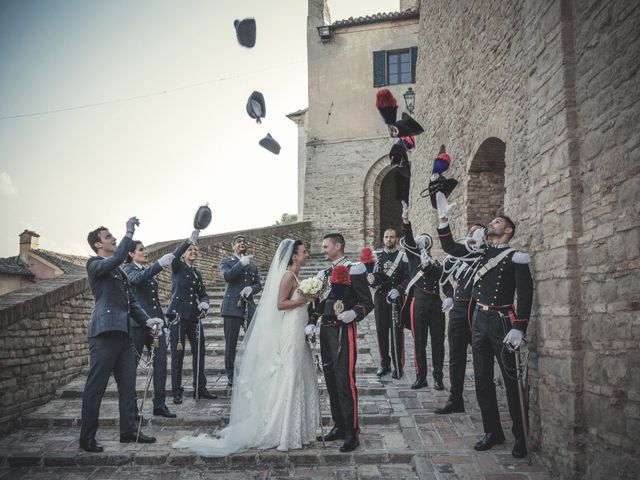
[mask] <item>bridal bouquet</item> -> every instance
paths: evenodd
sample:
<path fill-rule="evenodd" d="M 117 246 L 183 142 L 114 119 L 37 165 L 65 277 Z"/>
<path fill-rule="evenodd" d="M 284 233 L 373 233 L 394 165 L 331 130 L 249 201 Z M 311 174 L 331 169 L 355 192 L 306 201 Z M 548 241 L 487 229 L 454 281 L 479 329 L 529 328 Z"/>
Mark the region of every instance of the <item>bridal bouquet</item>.
<path fill-rule="evenodd" d="M 298 287 L 298 291 L 305 297 L 315 297 L 319 295 L 322 291 L 324 287 L 323 281 L 316 277 L 311 277 L 305 279 L 301 281 Z"/>

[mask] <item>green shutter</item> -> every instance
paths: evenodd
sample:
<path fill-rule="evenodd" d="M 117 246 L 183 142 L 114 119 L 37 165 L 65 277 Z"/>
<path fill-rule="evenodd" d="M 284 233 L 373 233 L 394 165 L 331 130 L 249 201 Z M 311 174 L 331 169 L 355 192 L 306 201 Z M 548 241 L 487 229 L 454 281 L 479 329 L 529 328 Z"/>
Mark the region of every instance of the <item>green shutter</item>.
<path fill-rule="evenodd" d="M 382 50 L 383 51 L 373 51 L 373 87 L 381 87 L 386 85 L 386 51 Z"/>
<path fill-rule="evenodd" d="M 416 81 L 416 69 L 417 59 L 418 47 L 412 47 L 410 48 L 411 58 L 411 83 L 415 83 Z"/>

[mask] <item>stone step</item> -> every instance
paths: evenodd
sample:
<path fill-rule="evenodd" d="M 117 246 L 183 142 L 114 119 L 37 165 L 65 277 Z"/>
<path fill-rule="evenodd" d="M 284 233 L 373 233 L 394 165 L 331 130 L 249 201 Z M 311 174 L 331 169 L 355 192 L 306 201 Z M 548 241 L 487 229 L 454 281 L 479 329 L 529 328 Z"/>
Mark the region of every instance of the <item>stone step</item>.
<path fill-rule="evenodd" d="M 224 356 L 225 347 L 223 341 L 217 342 L 210 342 L 208 338 L 205 337 L 207 341 L 206 340 L 205 347 L 205 355 L 209 356 L 213 355 L 218 356 Z M 366 346 L 358 346 L 358 355 L 366 355 L 371 353 L 370 347 Z M 184 347 L 185 357 L 191 356 L 190 344 L 186 339 Z M 168 349 L 167 355 L 170 355 L 170 349 Z"/>
<path fill-rule="evenodd" d="M 374 375 L 370 376 L 362 376 L 356 377 L 356 385 L 358 389 L 358 393 L 361 397 L 385 395 L 385 388 L 383 383 Z M 86 378 L 79 378 L 59 389 L 58 394 L 60 398 L 82 398 Z M 231 389 L 227 387 L 227 380 L 226 376 L 220 376 L 219 378 L 207 378 L 207 389 L 221 398 L 225 398 L 231 396 Z M 111 377 L 103 398 L 118 398 L 117 386 L 114 379 Z M 183 375 L 184 398 L 191 398 L 193 390 L 192 381 L 192 377 Z M 146 384 L 146 377 L 138 375 L 136 379 L 136 393 L 141 400 Z M 165 387 L 168 395 L 171 391 L 171 379 L 169 376 Z M 320 391 L 325 392 L 325 388 L 323 384 Z M 152 384 L 149 389 L 152 390 Z"/>
<path fill-rule="evenodd" d="M 4 478 L 14 478 L 28 467 L 49 467 L 54 476 L 48 477 L 36 473 L 28 478 L 71 478 L 54 472 L 64 472 L 66 469 L 53 467 L 76 467 L 72 478 L 83 478 L 77 467 L 98 466 L 104 469 L 109 467 L 142 466 L 145 472 L 154 465 L 179 466 L 181 471 L 189 466 L 200 465 L 210 474 L 213 469 L 221 469 L 221 478 L 229 474 L 231 470 L 274 467 L 278 469 L 297 466 L 321 466 L 325 469 L 342 469 L 346 466 L 367 465 L 396 465 L 403 471 L 412 471 L 409 467 L 417 452 L 404 447 L 388 448 L 384 440 L 389 431 L 398 432 L 398 426 L 375 425 L 362 428 L 361 446 L 353 452 L 343 454 L 337 451 L 342 442 L 328 442 L 325 449 L 318 441 L 303 449 L 280 452 L 274 449 L 266 450 L 252 450 L 220 458 L 202 457 L 184 450 L 177 450 L 170 446 L 182 437 L 200 433 L 200 429 L 159 427 L 145 429 L 145 433 L 156 436 L 158 442 L 151 444 L 119 443 L 119 430 L 113 427 L 99 428 L 97 438 L 106 450 L 102 453 L 92 454 L 78 449 L 78 427 L 56 428 L 45 430 L 25 428 L 16 434 L 6 437 L 0 441 L 0 465 L 11 468 L 23 467 Z M 178 478 L 174 475 L 169 477 L 159 471 L 159 476 L 154 478 Z M 141 472 L 138 468 L 131 478 L 140 478 Z M 240 478 L 244 475 L 236 475 L 232 478 Z M 268 478 L 264 475 L 254 478 Z M 153 478 L 145 474 L 143 478 Z M 317 474 L 312 478 L 321 478 Z"/>
<path fill-rule="evenodd" d="M 229 420 L 229 401 L 224 399 L 201 401 L 196 402 L 192 399 L 186 400 L 182 405 L 174 405 L 171 401 L 166 402 L 171 411 L 176 414 L 178 418 L 168 418 L 152 415 L 152 401 L 148 398 L 143 411 L 144 416 L 142 422 L 144 426 L 176 427 L 200 427 L 217 428 L 226 426 Z M 46 407 L 24 417 L 21 422 L 22 428 L 38 428 L 45 429 L 57 427 L 81 426 L 81 415 L 82 399 L 57 399 L 50 402 Z M 390 425 L 398 422 L 398 416 L 390 414 L 391 406 L 378 407 L 378 412 L 382 411 L 387 413 L 360 413 L 359 419 L 360 425 Z M 104 399 L 101 405 L 99 425 L 101 428 L 119 425 L 119 408 L 117 399 Z M 329 426 L 332 422 L 328 402 L 323 402 L 323 424 Z M 373 405 L 364 403 L 361 408 Z"/>
<path fill-rule="evenodd" d="M 218 376 L 227 375 L 223 365 L 223 360 L 221 357 L 218 362 L 213 362 L 221 365 L 214 367 L 209 366 L 205 368 L 205 375 L 210 376 Z M 377 366 L 373 365 L 368 366 L 356 366 L 356 375 L 376 374 Z M 189 378 L 192 374 L 191 362 L 188 367 L 185 363 L 183 370 L 183 378 Z M 147 375 L 147 369 L 142 366 L 138 366 L 137 375 Z M 84 366 L 81 373 L 86 376 L 88 373 L 90 367 Z M 169 360 L 167 367 L 167 375 L 171 376 L 171 365 Z"/>

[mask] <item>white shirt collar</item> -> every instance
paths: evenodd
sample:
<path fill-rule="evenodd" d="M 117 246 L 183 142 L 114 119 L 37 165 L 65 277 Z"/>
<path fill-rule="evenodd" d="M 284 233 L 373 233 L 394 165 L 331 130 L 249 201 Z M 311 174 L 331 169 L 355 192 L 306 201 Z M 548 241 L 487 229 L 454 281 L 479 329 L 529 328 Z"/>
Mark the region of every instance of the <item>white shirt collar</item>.
<path fill-rule="evenodd" d="M 382 249 L 387 253 L 393 253 L 397 251 L 398 249 L 397 247 L 391 248 L 393 249 L 389 249 L 385 247 Z"/>
<path fill-rule="evenodd" d="M 510 247 L 511 246 L 507 243 L 503 244 L 493 245 L 494 249 L 495 248 L 501 249 Z"/>
<path fill-rule="evenodd" d="M 338 259 L 332 262 L 332 266 L 334 266 L 338 265 L 346 260 L 345 256 L 343 256 Z"/>
<path fill-rule="evenodd" d="M 136 263 L 138 262 L 133 262 L 138 268 L 143 269 L 144 269 L 144 266 L 140 264 Z"/>

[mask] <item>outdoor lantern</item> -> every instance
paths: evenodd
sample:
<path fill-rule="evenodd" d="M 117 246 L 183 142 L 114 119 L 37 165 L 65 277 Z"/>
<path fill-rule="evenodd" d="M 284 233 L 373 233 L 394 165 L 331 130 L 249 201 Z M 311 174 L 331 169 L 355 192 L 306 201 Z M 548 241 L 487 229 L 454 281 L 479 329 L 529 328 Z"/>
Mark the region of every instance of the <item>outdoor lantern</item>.
<path fill-rule="evenodd" d="M 409 113 L 409 114 L 413 114 L 415 106 L 415 92 L 410 86 L 408 89 L 403 95 L 405 101 L 406 107 Z"/>
<path fill-rule="evenodd" d="M 321 26 L 317 27 L 320 38 L 322 42 L 326 42 L 330 40 L 331 37 L 330 26 L 326 25 Z"/>

